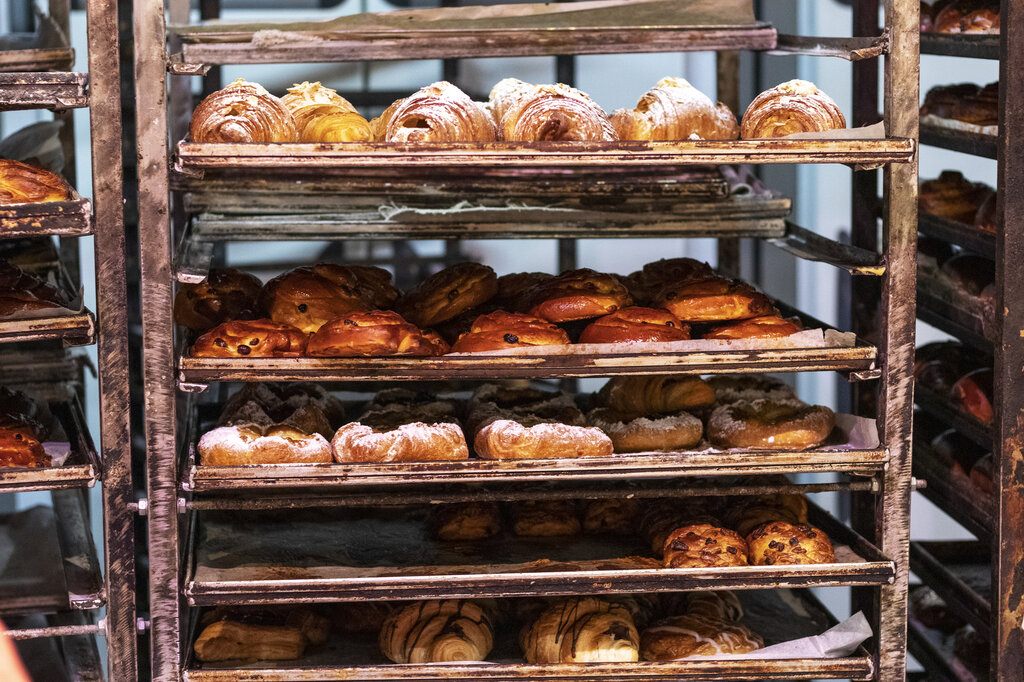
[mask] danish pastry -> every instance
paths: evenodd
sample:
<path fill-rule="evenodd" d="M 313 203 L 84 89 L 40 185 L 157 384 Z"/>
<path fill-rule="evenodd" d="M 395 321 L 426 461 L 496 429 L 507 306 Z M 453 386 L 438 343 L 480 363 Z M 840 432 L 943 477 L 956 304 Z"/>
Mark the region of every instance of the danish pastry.
<path fill-rule="evenodd" d="M 298 608 L 286 611 L 274 610 L 232 612 L 216 608 L 200 621 L 203 628 L 194 645 L 195 656 L 201 661 L 212 662 L 227 660 L 287 660 L 301 657 L 308 645 L 324 644 L 330 626 L 327 620 L 306 609 Z"/>
<path fill-rule="evenodd" d="M 198 338 L 192 348 L 192 356 L 197 357 L 235 358 L 240 357 L 257 358 L 274 357 L 281 358 L 302 356 L 306 351 L 308 335 L 288 324 L 280 324 L 268 319 L 244 321 L 230 321 L 221 324 Z"/>
<path fill-rule="evenodd" d="M 805 496 L 796 494 L 777 493 L 769 495 L 743 497 L 741 501 L 730 506 L 725 515 L 726 524 L 743 537 L 747 537 L 752 531 L 761 526 L 774 521 L 784 521 L 794 524 L 805 524 L 807 520 L 807 502 Z"/>
<path fill-rule="evenodd" d="M 685 281 L 681 283 L 667 286 L 656 298 L 655 307 L 664 308 L 675 315 L 684 322 L 721 322 L 747 319 L 773 313 L 775 309 L 770 299 L 756 290 L 748 284 L 718 277 Z"/>
<path fill-rule="evenodd" d="M 571 342 L 565 331 L 544 319 L 529 315 L 497 311 L 477 318 L 472 325 L 469 331 L 461 335 L 451 349 L 452 353 L 467 353 L 500 350 L 521 347 L 560 345 L 566 345 Z"/>
<path fill-rule="evenodd" d="M 600 318 L 591 323 L 584 329 L 579 338 L 579 343 L 626 343 L 669 342 L 690 339 L 689 326 L 683 323 L 674 315 L 668 311 L 642 307 L 630 306 Z"/>
<path fill-rule="evenodd" d="M 353 312 L 324 324 L 309 339 L 308 354 L 313 357 L 358 357 L 403 355 L 410 356 L 436 356 L 445 354 L 450 348 L 438 335 L 422 331 L 393 311 Z"/>
<path fill-rule="evenodd" d="M 581 524 L 576 512 L 575 503 L 570 500 L 523 500 L 512 506 L 512 530 L 516 536 L 538 537 L 575 536 L 581 532 Z"/>
<path fill-rule="evenodd" d="M 640 640 L 640 654 L 644 661 L 667 661 L 699 656 L 748 653 L 763 647 L 763 639 L 745 627 L 739 624 L 695 614 L 671 617 L 644 630 Z"/>
<path fill-rule="evenodd" d="M 829 408 L 822 406 L 811 406 L 797 400 L 780 400 L 759 399 L 751 401 L 739 401 L 716 408 L 709 419 L 707 426 L 707 437 L 714 446 L 725 449 L 734 448 L 777 450 L 804 449 L 818 446 L 827 439 L 835 425 L 835 415 Z"/>
<path fill-rule="evenodd" d="M 193 142 L 206 143 L 275 143 L 296 142 L 299 138 L 294 118 L 286 106 L 276 97 L 257 84 L 238 79 L 228 86 L 209 95 L 194 110 L 190 126 L 190 137 Z"/>
<path fill-rule="evenodd" d="M 401 143 L 474 142 L 495 141 L 497 129 L 487 111 L 454 85 L 444 80 L 427 86 L 410 96 L 391 105 L 380 118 L 371 122 L 377 141 Z"/>
<path fill-rule="evenodd" d="M 413 407 L 386 408 L 367 412 L 358 421 L 347 424 L 338 429 L 331 442 L 335 460 L 340 463 L 373 462 L 371 463 L 466 460 L 469 456 L 465 435 L 454 417 L 452 406 L 445 403 L 429 403 Z"/>
<path fill-rule="evenodd" d="M 639 637 L 630 612 L 623 605 L 592 597 L 572 597 L 561 600 L 544 611 L 534 622 L 523 629 L 520 635 L 520 644 L 527 662 L 531 664 L 603 662 L 636 662 L 639 657 Z"/>
<path fill-rule="evenodd" d="M 741 126 L 741 137 L 745 140 L 782 137 L 796 133 L 817 132 L 846 128 L 846 120 L 838 106 L 827 94 L 820 90 L 812 82 L 796 79 L 781 84 L 763 92 L 751 102 L 743 116 Z"/>
<path fill-rule="evenodd" d="M 643 95 L 634 109 L 617 110 L 610 119 L 621 140 L 667 141 L 701 139 L 706 140 L 736 140 L 739 136 L 739 128 L 734 114 L 722 103 L 716 104 L 684 79 L 667 77 L 660 80 L 656 86 Z"/>
<path fill-rule="evenodd" d="M 334 461 L 330 444 L 321 434 L 302 431 L 285 424 L 262 425 L 251 423 L 249 424 L 218 427 L 204 434 L 199 441 L 198 448 L 201 464 L 208 466 L 229 466 L 259 464 L 300 464 L 329 463 Z"/>
<path fill-rule="evenodd" d="M 698 444 L 703 434 L 703 427 L 701 421 L 687 412 L 648 417 L 639 417 L 621 414 L 610 408 L 596 408 L 587 415 L 590 424 L 602 430 L 611 439 L 615 453 L 628 453 L 658 451 L 676 451 L 689 449 Z"/>
<path fill-rule="evenodd" d="M 504 111 L 500 121 L 499 128 L 502 139 L 509 141 L 535 142 L 540 141 L 616 141 L 618 137 L 606 113 L 590 97 L 578 90 L 563 84 L 537 85 L 518 93 Z"/>
<path fill-rule="evenodd" d="M 459 661 L 484 661 L 492 650 L 494 637 L 492 619 L 482 606 L 469 600 L 430 600 L 410 603 L 403 608 L 392 613 L 385 621 L 380 631 L 379 642 L 381 651 L 391 662 L 403 664 L 441 663 Z"/>
<path fill-rule="evenodd" d="M 633 303 L 626 288 L 616 277 L 586 269 L 565 271 L 560 275 L 537 285 L 524 294 L 529 303 L 529 314 L 556 323 L 591 318 L 610 314 Z"/>
<path fill-rule="evenodd" d="M 257 301 L 263 284 L 258 278 L 233 268 L 212 268 L 202 282 L 182 285 L 174 298 L 174 316 L 175 322 L 195 332 L 205 332 L 222 323 L 232 320 L 248 320 L 262 317 Z"/>
<path fill-rule="evenodd" d="M 368 121 L 359 114 L 353 106 L 333 89 L 324 87 L 319 83 L 302 82 L 288 89 L 288 94 L 282 98 L 282 102 L 291 112 L 295 120 L 300 142 L 364 142 L 372 140 L 372 132 Z"/>
<path fill-rule="evenodd" d="M 754 339 L 785 338 L 800 331 L 802 327 L 797 320 L 783 318 L 778 314 L 759 316 L 724 325 L 713 327 L 701 336 L 705 339 L 729 340 L 744 339 Z"/>
<path fill-rule="evenodd" d="M 698 524 L 681 527 L 671 532 L 665 541 L 662 554 L 666 568 L 701 568 L 731 566 L 745 566 L 748 562 L 747 554 L 748 550 L 746 541 L 734 531 L 708 524 Z"/>
<path fill-rule="evenodd" d="M 783 521 L 776 521 L 761 526 L 748 535 L 747 540 L 750 552 L 750 562 L 754 565 L 781 565 L 833 563 L 835 559 L 832 545 L 826 534 L 820 530 L 806 524 L 793 524 Z"/>
<path fill-rule="evenodd" d="M 490 267 L 477 263 L 466 262 L 451 266 L 429 277 L 414 289 L 397 300 L 395 310 L 412 323 L 423 328 L 433 327 L 489 300 L 497 293 L 497 276 Z"/>
<path fill-rule="evenodd" d="M 598 393 L 599 400 L 604 406 L 624 415 L 645 415 L 674 413 L 712 405 L 715 400 L 714 390 L 704 381 L 697 377 L 673 375 L 613 376 Z"/>
<path fill-rule="evenodd" d="M 14 204 L 67 201 L 71 199 L 72 193 L 70 186 L 57 174 L 22 162 L 8 159 L 0 159 L 0 205 L 10 205 Z"/>
<path fill-rule="evenodd" d="M 429 524 L 433 536 L 442 541 L 472 541 L 490 538 L 500 534 L 502 527 L 501 511 L 496 504 L 491 502 L 468 502 L 460 504 L 448 504 L 437 507 L 431 514 Z"/>

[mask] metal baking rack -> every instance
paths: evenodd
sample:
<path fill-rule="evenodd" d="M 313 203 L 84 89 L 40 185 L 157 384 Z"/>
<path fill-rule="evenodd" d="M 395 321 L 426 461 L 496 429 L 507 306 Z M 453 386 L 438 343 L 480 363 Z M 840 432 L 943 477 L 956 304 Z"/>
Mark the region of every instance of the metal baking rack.
<path fill-rule="evenodd" d="M 910 550 L 915 573 L 922 581 L 932 587 L 940 597 L 978 631 L 988 635 L 991 623 L 991 570 L 986 556 L 987 548 L 985 543 L 974 541 L 912 542 Z"/>
<path fill-rule="evenodd" d="M 930 237 L 943 240 L 961 247 L 979 255 L 994 259 L 995 251 L 996 234 L 981 229 L 976 226 L 949 220 L 922 212 L 919 216 L 919 232 Z"/>
<path fill-rule="evenodd" d="M 74 50 L 69 46 L 67 33 L 53 16 L 37 15 L 37 29 L 32 33 L 14 33 L 0 34 L 0 72 L 24 72 L 69 71 L 74 63 Z"/>
<path fill-rule="evenodd" d="M 189 2 L 137 0 L 135 15 L 152 660 L 154 680 L 235 680 L 253 676 L 264 679 L 904 679 L 913 351 L 914 240 L 916 229 L 918 43 L 917 2 L 893 0 L 886 7 L 886 27 L 855 28 L 853 39 L 778 40 L 770 26 L 742 27 L 726 44 L 700 41 L 710 35 L 686 27 L 617 27 L 585 38 L 586 31 L 573 31 L 570 42 L 546 40 L 554 31 L 518 33 L 512 46 L 492 41 L 484 30 L 441 36 L 406 35 L 401 48 L 380 36 L 350 32 L 340 37 L 299 35 L 292 41 L 272 45 L 207 27 L 201 37 L 189 25 Z M 187 609 L 186 576 L 180 571 L 190 538 L 182 532 L 183 519 L 204 506 L 242 502 L 247 509 L 279 506 L 287 495 L 294 505 L 325 506 L 365 493 L 335 474 L 293 472 L 302 490 L 332 488 L 331 500 L 291 489 L 266 469 L 251 478 L 191 466 L 187 453 L 193 441 L 185 423 L 195 418 L 190 396 L 213 381 L 359 381 L 607 376 L 625 372 L 813 371 L 839 368 L 857 383 L 878 380 L 878 450 L 865 454 L 864 479 L 840 483 L 877 506 L 878 515 L 861 535 L 877 552 L 857 556 L 893 566 L 892 575 L 868 587 L 877 608 L 868 609 L 876 637 L 863 649 L 844 659 L 529 666 L 523 665 L 370 666 L 343 656 L 314 663 L 224 669 L 194 665 L 190 654 L 197 614 Z M 820 242 L 794 225 L 773 234 L 789 250 L 812 256 L 883 285 L 883 332 L 877 340 L 850 348 L 743 352 L 705 356 L 564 356 L 563 358 L 293 359 L 260 361 L 197 359 L 176 343 L 170 305 L 176 280 L 197 278 L 217 256 L 202 243 L 443 235 L 435 223 L 410 217 L 400 226 L 349 227 L 350 217 L 336 207 L 372 208 L 384 190 L 413 193 L 427 179 L 452 196 L 490 190 L 492 197 L 619 197 L 634 186 L 650 194 L 651 182 L 677 187 L 679 176 L 703 166 L 735 163 L 846 163 L 859 167 L 885 166 L 886 202 L 874 200 L 887 226 L 883 242 L 854 250 Z M 221 64 L 402 59 L 446 56 L 445 78 L 455 58 L 720 49 L 721 98 L 738 108 L 737 62 L 729 47 L 860 58 L 859 65 L 878 72 L 876 57 L 885 60 L 887 138 L 870 140 L 771 140 L 685 143 L 396 145 L 202 145 L 184 139 L 191 105 L 190 80 Z M 607 224 L 615 225 L 614 205 L 590 225 L 570 232 L 557 222 L 523 228 L 525 234 L 486 228 L 480 234 L 495 237 L 606 237 Z M 559 471 L 542 474 L 562 494 L 589 484 L 612 490 L 599 468 L 561 482 Z M 720 238 L 725 254 L 738 225 L 709 220 L 703 233 L 682 224 L 672 234 Z M 315 186 L 331 198 L 328 206 L 298 190 L 301 209 L 283 215 L 281 199 L 289 190 Z M 814 451 L 771 471 L 817 471 Z M 494 473 L 489 488 L 504 482 L 515 482 L 517 497 L 527 490 L 517 474 Z M 427 490 L 431 477 L 409 481 L 401 494 Z M 418 588 L 446 595 L 446 575 Z M 572 64 L 559 56 L 558 80 L 572 81 Z M 708 572 L 700 585 L 734 585 Z M 603 591 L 600 582 L 588 581 L 578 592 Z M 204 4 L 203 17 L 215 18 L 215 4 Z M 788 583 L 765 578 L 778 592 Z M 460 223 L 450 223 L 451 235 L 458 238 Z M 777 208 L 760 217 L 779 220 Z"/>
<path fill-rule="evenodd" d="M 33 237 L 48 235 L 67 237 L 87 236 L 93 234 L 91 201 L 78 195 L 77 191 L 73 191 L 72 198 L 67 201 L 6 205 L 0 206 L 0 238 Z"/>
<path fill-rule="evenodd" d="M 940 462 L 925 439 L 915 437 L 913 470 L 915 476 L 926 484 L 918 490 L 929 500 L 975 536 L 987 540 L 991 538 L 994 526 L 993 522 L 994 508 L 989 502 L 976 494 L 972 488 L 967 488 L 951 478 L 951 468 L 948 464 Z"/>

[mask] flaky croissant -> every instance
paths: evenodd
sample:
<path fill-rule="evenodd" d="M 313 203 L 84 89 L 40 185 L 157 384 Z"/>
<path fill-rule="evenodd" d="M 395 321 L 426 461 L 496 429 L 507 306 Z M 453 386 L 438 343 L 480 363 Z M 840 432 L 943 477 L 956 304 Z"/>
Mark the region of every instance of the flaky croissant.
<path fill-rule="evenodd" d="M 190 137 L 193 142 L 233 143 L 270 143 L 293 142 L 298 141 L 298 132 L 293 115 L 281 101 L 258 84 L 238 79 L 228 86 L 209 95 L 194 109 L 190 127 Z"/>
<path fill-rule="evenodd" d="M 493 647 L 493 629 L 492 618 L 479 603 L 464 600 L 414 601 L 402 609 L 391 614 L 384 623 L 379 635 L 379 643 L 382 653 L 394 663 L 438 663 L 458 661 L 484 661 Z"/>
<path fill-rule="evenodd" d="M 796 79 L 781 84 L 763 92 L 751 102 L 742 119 L 741 134 L 742 139 L 756 139 L 782 137 L 795 133 L 814 132 L 846 128 L 846 121 L 837 104 L 825 93 L 820 90 L 811 82 Z"/>
<path fill-rule="evenodd" d="M 18 161 L 0 158 L 0 205 L 62 201 L 70 200 L 72 190 L 63 179 L 55 173 Z"/>
<path fill-rule="evenodd" d="M 425 87 L 407 98 L 395 102 L 378 118 L 371 122 L 375 140 L 389 142 L 481 142 L 494 141 L 496 134 L 494 123 L 484 108 L 455 86 L 445 80 Z"/>
<path fill-rule="evenodd" d="M 491 108 L 504 109 L 500 124 L 500 136 L 506 141 L 614 141 L 619 139 L 606 113 L 586 94 L 574 88 L 559 83 L 548 85 L 537 85 L 527 89 L 522 89 L 516 86 L 500 90 L 497 99 L 492 99 Z"/>
<path fill-rule="evenodd" d="M 527 662 L 532 664 L 598 662 L 636 662 L 639 657 L 639 636 L 631 614 L 623 605 L 592 597 L 574 597 L 561 600 L 545 611 L 531 624 L 521 631 L 520 644 Z"/>
<path fill-rule="evenodd" d="M 500 126 L 506 111 L 514 105 L 520 98 L 524 97 L 534 89 L 534 85 L 515 78 L 507 78 L 498 82 L 492 89 L 489 96 L 488 106 L 495 123 Z"/>
<path fill-rule="evenodd" d="M 372 139 L 372 132 L 368 121 L 360 115 L 350 103 L 331 88 L 327 88 L 318 83 L 303 82 L 292 87 L 282 99 L 283 104 L 292 112 L 299 134 L 299 142 L 364 142 Z"/>
<path fill-rule="evenodd" d="M 733 140 L 739 138 L 739 128 L 735 116 L 726 105 L 714 102 L 684 79 L 667 77 L 660 80 L 656 86 L 643 95 L 634 109 L 620 109 L 612 115 L 611 122 L 622 140 L 666 141 L 696 139 L 715 140 Z"/>

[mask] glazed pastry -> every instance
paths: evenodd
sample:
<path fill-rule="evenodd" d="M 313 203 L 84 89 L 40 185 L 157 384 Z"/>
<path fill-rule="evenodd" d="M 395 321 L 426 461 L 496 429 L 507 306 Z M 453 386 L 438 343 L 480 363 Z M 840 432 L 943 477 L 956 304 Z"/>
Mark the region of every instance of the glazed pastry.
<path fill-rule="evenodd" d="M 0 416 L 0 468 L 9 467 L 23 467 L 28 468 L 47 467 L 51 466 L 51 458 L 46 454 L 41 442 L 45 436 L 45 429 L 37 422 L 22 414 L 5 414 Z"/>
<path fill-rule="evenodd" d="M 784 338 L 801 331 L 802 327 L 797 318 L 786 319 L 777 314 L 755 317 L 724 325 L 714 327 L 703 334 L 701 338 L 724 340 Z"/>
<path fill-rule="evenodd" d="M 491 502 L 468 502 L 459 504 L 448 504 L 442 505 L 433 510 L 428 522 L 433 537 L 443 541 L 472 541 L 490 538 L 500 534 L 502 527 L 501 513 L 497 505 Z"/>
<path fill-rule="evenodd" d="M 304 608 L 253 610 L 233 612 L 220 607 L 206 613 L 200 623 L 203 628 L 194 645 L 195 657 L 204 662 L 231 660 L 286 660 L 300 658 L 308 646 L 323 644 L 329 632 L 329 621 Z"/>
<path fill-rule="evenodd" d="M 257 84 L 238 79 L 228 86 L 209 95 L 194 110 L 190 126 L 190 138 L 192 142 L 203 143 L 275 143 L 296 142 L 299 138 L 294 118 L 286 106 L 276 97 Z"/>
<path fill-rule="evenodd" d="M 234 320 L 251 320 L 261 316 L 257 300 L 263 285 L 258 278 L 233 268 L 212 268 L 203 281 L 195 284 L 183 284 L 176 294 L 174 302 L 174 319 L 176 323 L 196 332 L 205 332 L 222 323 Z"/>
<path fill-rule="evenodd" d="M 579 338 L 579 343 L 628 343 L 669 342 L 690 339 L 689 326 L 683 323 L 674 315 L 668 311 L 649 308 L 630 306 L 595 320 L 583 330 Z"/>
<path fill-rule="evenodd" d="M 827 439 L 835 425 L 835 415 L 829 408 L 822 406 L 810 406 L 798 400 L 780 400 L 758 399 L 751 401 L 738 401 L 715 409 L 707 423 L 707 438 L 716 447 L 726 449 L 735 448 L 777 450 L 804 449 L 819 446 Z"/>
<path fill-rule="evenodd" d="M 691 258 L 682 257 L 671 259 L 663 259 L 646 265 L 639 270 L 622 279 L 638 305 L 650 305 L 664 289 L 670 285 L 676 285 L 692 280 L 701 280 L 714 277 L 714 272 L 708 264 Z"/>
<path fill-rule="evenodd" d="M 484 661 L 493 647 L 494 637 L 492 619 L 485 609 L 475 602 L 466 600 L 432 600 L 412 602 L 389 616 L 378 635 L 381 652 L 392 662 L 402 664 L 442 663 L 460 661 Z"/>
<path fill-rule="evenodd" d="M 331 442 L 335 460 L 340 463 L 370 462 L 376 463 L 452 460 L 466 460 L 469 456 L 465 436 L 454 416 L 454 410 L 449 403 L 429 403 L 421 406 L 385 408 L 367 412 L 357 421 L 340 427 Z"/>
<path fill-rule="evenodd" d="M 945 261 L 941 266 L 941 270 L 957 288 L 972 296 L 979 296 L 985 288 L 994 283 L 995 275 L 995 263 L 987 258 L 966 253 L 962 253 Z"/>
<path fill-rule="evenodd" d="M 461 335 L 451 349 L 452 353 L 468 353 L 501 350 L 522 347 L 561 345 L 567 345 L 571 342 L 565 331 L 548 321 L 529 315 L 497 311 L 490 314 L 481 316 L 474 322 L 469 331 Z"/>
<path fill-rule="evenodd" d="M 302 464 L 329 463 L 333 461 L 332 449 L 326 438 L 318 433 L 305 432 L 284 424 L 261 425 L 253 423 L 242 425 L 219 427 L 205 433 L 199 440 L 198 448 L 201 464 L 208 466 L 229 466 L 259 464 Z"/>
<path fill-rule="evenodd" d="M 686 281 L 676 285 L 668 285 L 657 297 L 653 307 L 664 308 L 677 316 L 684 322 L 719 322 L 748 319 L 776 312 L 770 299 L 756 290 L 748 284 L 718 277 L 712 277 L 707 279 Z"/>
<path fill-rule="evenodd" d="M 817 528 L 804 524 L 795 525 L 784 521 L 776 521 L 764 525 L 750 533 L 747 538 L 750 554 L 751 565 L 781 565 L 834 563 L 835 559 L 833 548 L 826 534 Z"/>
<path fill-rule="evenodd" d="M 628 453 L 658 451 L 675 451 L 686 450 L 698 444 L 703 433 L 703 427 L 701 421 L 687 412 L 648 417 L 638 417 L 617 412 L 610 408 L 596 408 L 587 415 L 589 423 L 603 431 L 611 439 L 615 453 Z"/>
<path fill-rule="evenodd" d="M 429 277 L 411 291 L 399 298 L 394 309 L 418 327 L 428 328 L 450 319 L 491 299 L 497 292 L 497 276 L 490 267 L 476 263 L 466 262 L 451 266 Z"/>
<path fill-rule="evenodd" d="M 631 305 L 632 301 L 626 288 L 616 277 L 584 268 L 565 272 L 554 278 L 542 282 L 523 294 L 529 314 L 555 323 L 592 318 L 610 314 Z"/>
<path fill-rule="evenodd" d="M 666 661 L 701 656 L 748 653 L 763 647 L 762 638 L 741 625 L 700 615 L 692 614 L 666 619 L 643 631 L 640 642 L 641 658 L 646 661 Z"/>
<path fill-rule="evenodd" d="M 496 134 L 495 126 L 487 111 L 454 85 L 445 81 L 440 81 L 423 88 L 404 100 L 400 100 L 389 107 L 379 119 L 373 122 L 376 141 L 399 143 L 480 142 L 494 141 Z"/>
<path fill-rule="evenodd" d="M 59 175 L 23 162 L 7 159 L 0 159 L 0 206 L 25 203 L 69 201 L 72 196 L 72 189 Z"/>
<path fill-rule="evenodd" d="M 708 524 L 687 525 L 672 531 L 666 539 L 663 549 L 663 556 L 665 568 L 703 568 L 729 566 L 744 566 L 748 564 L 747 556 L 748 550 L 746 541 L 734 531 Z"/>
<path fill-rule="evenodd" d="M 308 355 L 312 357 L 360 357 L 404 355 L 409 356 L 438 356 L 448 352 L 449 346 L 436 334 L 421 331 L 394 312 L 377 310 L 368 312 L 354 312 L 326 323 L 309 338 Z"/>
<path fill-rule="evenodd" d="M 993 387 L 993 370 L 989 368 L 980 368 L 967 373 L 952 386 L 951 393 L 953 400 L 958 403 L 961 409 L 985 424 L 991 424 L 994 416 Z"/>
<path fill-rule="evenodd" d="M 292 357 L 301 357 L 305 352 L 309 336 L 289 324 L 279 324 L 267 319 L 245 321 L 232 321 L 221 324 L 198 338 L 192 347 L 191 354 L 195 357 L 241 358 Z"/>
<path fill-rule="evenodd" d="M 582 421 L 582 416 L 576 408 L 553 408 L 548 410 L 535 410 L 528 414 L 510 412 L 497 412 L 494 419 L 485 422 L 476 433 L 474 439 L 474 450 L 477 456 L 484 459 L 521 459 L 599 457 L 613 455 L 613 443 L 601 429 L 563 422 L 571 420 Z"/>
<path fill-rule="evenodd" d="M 519 93 L 505 109 L 499 124 L 499 132 L 502 140 L 531 142 L 542 141 L 616 141 L 618 137 L 605 112 L 589 96 L 574 88 L 559 83 L 547 85 L 537 85 Z M 504 105 L 504 90 L 498 96 L 501 103 L 499 109 Z"/>
<path fill-rule="evenodd" d="M 741 136 L 743 140 L 783 137 L 796 133 L 817 132 L 846 128 L 846 121 L 837 104 L 811 82 L 795 79 L 765 91 L 753 100 L 744 114 L 741 126 Z"/>
<path fill-rule="evenodd" d="M 677 413 L 683 411 L 712 405 L 715 400 L 714 390 L 705 382 L 698 377 L 693 377 L 674 375 L 613 376 L 598 393 L 601 404 L 622 414 L 644 415 Z"/>
<path fill-rule="evenodd" d="M 372 140 L 372 134 L 368 121 L 360 115 L 352 105 L 334 90 L 323 86 L 319 83 L 305 82 L 293 85 L 281 101 L 293 115 L 299 135 L 299 142 L 366 142 Z"/>
<path fill-rule="evenodd" d="M 729 404 L 742 400 L 753 400 L 764 398 L 775 400 L 796 399 L 796 393 L 793 388 L 778 379 L 765 375 L 741 375 L 730 374 L 710 377 L 704 381 L 714 389 L 717 404 L 722 405 Z"/>
<path fill-rule="evenodd" d="M 919 211 L 957 222 L 972 224 L 980 207 L 994 192 L 987 184 L 968 181 L 958 170 L 943 170 L 937 178 L 921 182 L 919 197 Z"/>
<path fill-rule="evenodd" d="M 638 660 L 639 636 L 630 613 L 623 605 L 592 597 L 571 597 L 559 601 L 541 614 L 534 622 L 523 629 L 520 635 L 520 644 L 527 662 L 531 664 L 606 662 L 634 662 Z"/>
<path fill-rule="evenodd" d="M 517 503 L 511 507 L 512 529 L 515 535 L 529 537 L 553 537 L 578 535 L 581 531 L 581 524 L 576 512 L 575 503 L 570 500 L 525 500 Z"/>
<path fill-rule="evenodd" d="M 603 534 L 628 535 L 635 532 L 639 510 L 639 504 L 637 500 L 629 498 L 606 498 L 587 501 L 582 521 L 584 531 L 589 534 Z"/>
<path fill-rule="evenodd" d="M 527 272 L 525 273 L 512 273 L 498 277 L 498 290 L 495 300 L 498 305 L 510 309 L 521 309 L 528 307 L 524 300 L 524 294 L 536 286 L 556 277 L 548 273 L 536 272 Z"/>
<path fill-rule="evenodd" d="M 656 86 L 643 95 L 633 110 L 624 109 L 616 111 L 610 119 L 621 140 L 667 141 L 701 139 L 706 140 L 736 140 L 739 136 L 739 128 L 734 114 L 722 103 L 716 104 L 684 79 L 667 77 L 659 81 Z"/>

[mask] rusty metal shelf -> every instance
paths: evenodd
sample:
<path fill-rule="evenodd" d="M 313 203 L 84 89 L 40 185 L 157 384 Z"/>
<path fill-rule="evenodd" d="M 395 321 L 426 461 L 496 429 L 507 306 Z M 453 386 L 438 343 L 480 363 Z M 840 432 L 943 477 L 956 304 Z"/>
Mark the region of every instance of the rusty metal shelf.
<path fill-rule="evenodd" d="M 0 111 L 28 109 L 47 109 L 58 111 L 88 106 L 88 74 L 73 72 L 22 72 L 20 73 L 0 73 Z"/>
<path fill-rule="evenodd" d="M 946 642 L 942 634 L 924 626 L 911 616 L 907 622 L 908 634 L 907 644 L 909 653 L 928 671 L 930 678 L 951 682 L 987 682 L 988 676 L 976 675 L 953 655 L 951 645 Z"/>
<path fill-rule="evenodd" d="M 910 542 L 910 568 L 920 580 L 933 589 L 952 609 L 983 635 L 988 636 L 991 623 L 991 568 L 989 560 L 991 549 L 987 543 L 975 541 Z"/>
<path fill-rule="evenodd" d="M 975 226 L 949 220 L 925 213 L 919 213 L 918 231 L 927 236 L 955 244 L 975 253 L 994 260 L 995 256 L 996 233 L 988 232 Z"/>
<path fill-rule="evenodd" d="M 95 319 L 92 311 L 84 310 L 79 314 L 51 317 L 42 316 L 35 318 L 0 321 L 0 343 L 31 342 L 49 340 L 60 340 L 64 347 L 89 345 L 95 342 Z"/>
<path fill-rule="evenodd" d="M 15 646 L 32 680 L 53 682 L 101 682 L 105 679 L 97 645 L 97 637 L 102 631 L 102 626 L 91 622 L 91 612 L 71 611 L 48 614 L 35 614 L 7 619 L 8 634 L 15 642 Z"/>
<path fill-rule="evenodd" d="M 980 498 L 973 489 L 965 489 L 961 483 L 951 479 L 951 469 L 939 462 L 928 444 L 915 437 L 913 453 L 913 470 L 915 477 L 925 481 L 927 485 L 918 491 L 925 497 L 967 530 L 982 540 L 990 540 L 993 527 L 993 505 Z"/>
<path fill-rule="evenodd" d="M 928 124 L 921 124 L 919 135 L 921 144 L 992 159 L 997 159 L 998 136 L 989 135 Z"/>
<path fill-rule="evenodd" d="M 0 73 L 7 72 L 31 72 L 66 71 L 74 61 L 74 50 L 69 47 L 57 47 L 55 48 L 43 48 L 8 50 L 0 50 Z"/>
<path fill-rule="evenodd" d="M 987 317 L 980 299 L 963 297 L 961 301 L 973 306 L 969 308 L 956 306 L 931 284 L 919 279 L 917 290 L 917 318 L 932 326 L 955 337 L 966 344 L 989 355 L 994 352 L 990 334 L 994 334 L 994 320 Z"/>
<path fill-rule="evenodd" d="M 991 426 L 984 423 L 962 411 L 952 404 L 950 398 L 939 394 L 929 388 L 918 383 L 915 387 L 915 404 L 922 408 L 931 418 L 959 431 L 983 447 L 991 448 L 993 443 L 993 434 Z"/>
<path fill-rule="evenodd" d="M 920 52 L 924 54 L 999 60 L 1001 55 L 1000 34 L 947 34 L 927 32 L 921 32 Z"/>
<path fill-rule="evenodd" d="M 79 197 L 69 201 L 19 204 L 0 206 L 0 238 L 33 237 L 48 235 L 63 236 L 85 236 L 93 234 L 92 207 L 90 200 Z"/>

